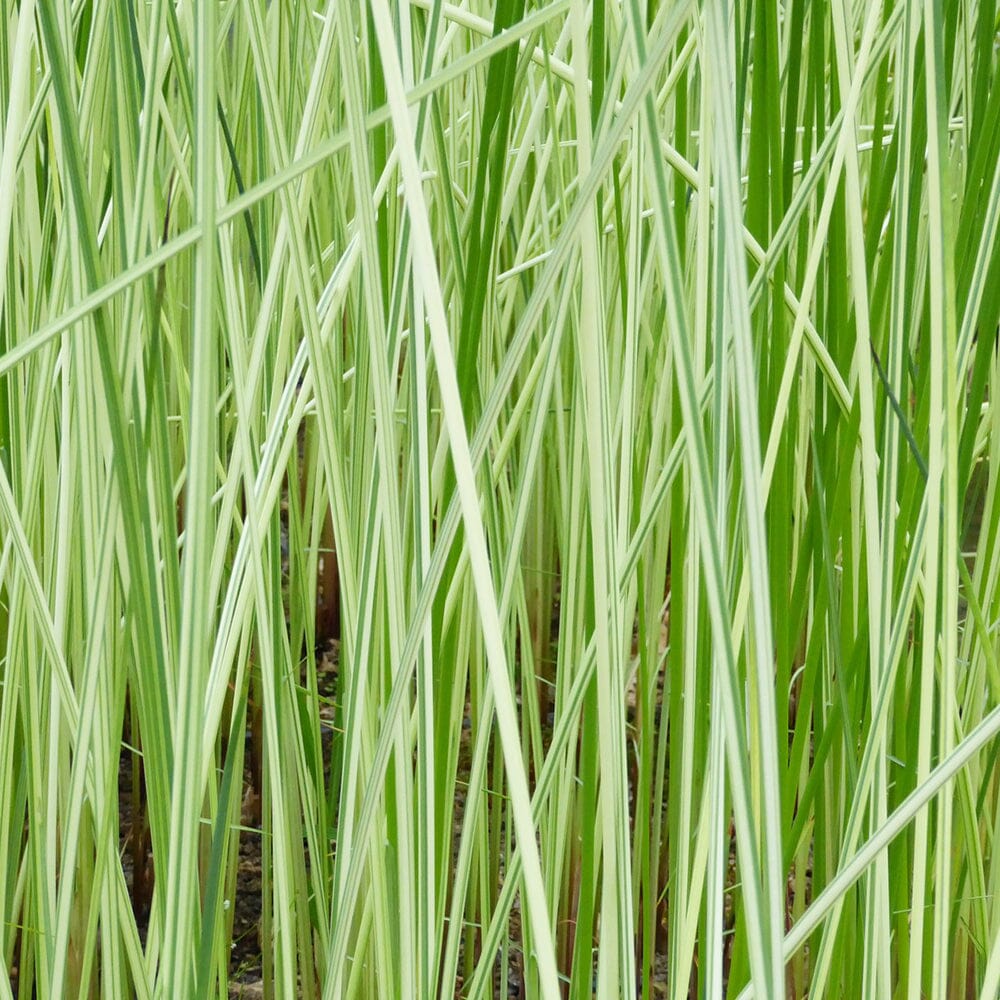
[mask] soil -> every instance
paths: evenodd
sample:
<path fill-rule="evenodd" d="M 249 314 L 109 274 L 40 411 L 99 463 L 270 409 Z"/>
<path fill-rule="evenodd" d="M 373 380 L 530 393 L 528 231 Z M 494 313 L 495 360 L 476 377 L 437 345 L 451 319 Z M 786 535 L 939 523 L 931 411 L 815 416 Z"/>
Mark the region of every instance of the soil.
<path fill-rule="evenodd" d="M 229 997 L 258 998 L 264 997 L 263 962 L 259 933 L 262 908 L 262 871 L 260 799 L 254 780 L 254 749 L 248 727 L 239 851 L 234 893 L 232 899 L 233 923 L 229 973 Z M 133 820 L 133 808 L 143 811 L 143 795 L 133 795 L 133 754 L 127 746 L 123 750 L 119 770 L 120 844 L 125 878 L 132 892 L 140 938 L 145 941 L 153 876 L 153 860 L 149 851 L 148 836 L 141 822 L 137 827 Z M 493 971 L 493 996 L 524 997 L 524 963 L 522 951 L 519 902 L 515 899 L 508 921 L 506 978 L 502 974 L 499 955 Z M 317 680 L 324 705 L 322 710 L 324 755 L 328 763 L 332 737 L 333 709 L 338 687 L 339 641 L 331 639 L 317 655 Z M 465 786 L 471 764 L 471 732 L 470 713 L 467 707 L 459 754 L 459 776 L 453 820 L 453 855 L 456 860 L 466 800 Z M 666 966 L 663 958 L 654 970 L 653 997 L 666 995 Z M 550 709 L 542 723 L 544 744 L 551 739 L 553 717 Z M 628 710 L 630 726 L 635 722 L 634 687 L 629 693 Z M 464 995 L 461 973 L 455 987 L 456 1000 Z M 464 969 L 464 941 L 457 968 Z"/>
<path fill-rule="evenodd" d="M 259 762 L 248 726 L 242 794 L 242 814 L 235 888 L 231 902 L 232 928 L 229 970 L 229 998 L 264 998 L 263 958 L 259 933 L 263 899 L 261 811 L 259 792 Z M 119 768 L 119 844 L 125 878 L 131 892 L 141 941 L 145 944 L 154 874 L 154 862 L 144 821 L 145 806 L 141 775 L 126 732 Z M 524 960 L 521 945 L 521 916 L 519 902 L 515 899 L 508 919 L 507 966 L 503 971 L 499 954 L 493 968 L 493 997 L 523 997 L 525 992 Z M 338 691 L 339 640 L 330 640 L 317 655 L 317 680 L 322 701 L 321 717 L 324 758 L 329 768 L 335 701 Z M 459 754 L 459 772 L 453 819 L 453 856 L 456 860 L 466 801 L 466 785 L 471 765 L 471 732 L 470 710 L 467 704 Z M 666 996 L 667 980 L 665 949 L 660 949 L 653 976 L 652 997 Z M 550 707 L 542 719 L 543 741 L 547 747 L 552 735 L 553 716 Z M 629 728 L 636 724 L 635 687 L 630 688 L 627 698 Z M 456 1000 L 464 996 L 464 985 L 460 972 L 455 987 Z M 457 969 L 465 968 L 463 942 Z M 732 857 L 731 881 L 736 879 L 735 861 Z M 662 680 L 656 703 L 662 703 Z M 11 981 L 16 996 L 16 971 Z"/>

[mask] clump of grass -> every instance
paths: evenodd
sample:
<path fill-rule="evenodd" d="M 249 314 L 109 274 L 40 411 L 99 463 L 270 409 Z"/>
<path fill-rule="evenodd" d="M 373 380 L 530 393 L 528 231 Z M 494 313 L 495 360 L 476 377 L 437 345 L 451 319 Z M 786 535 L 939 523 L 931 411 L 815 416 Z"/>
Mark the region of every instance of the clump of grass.
<path fill-rule="evenodd" d="M 997 495 L 1000 148 L 996 11 L 968 0 L 902 5 L 586 2 L 295 4 L 245 2 L 110 4 L 22 1 L 0 16 L 0 959 L 0 998 L 224 996 L 259 955 L 262 992 L 283 997 L 653 997 L 996 996 L 999 989 L 996 748 L 1000 717 Z M 246 848 L 255 843 L 258 955 L 230 957 L 247 924 Z"/>

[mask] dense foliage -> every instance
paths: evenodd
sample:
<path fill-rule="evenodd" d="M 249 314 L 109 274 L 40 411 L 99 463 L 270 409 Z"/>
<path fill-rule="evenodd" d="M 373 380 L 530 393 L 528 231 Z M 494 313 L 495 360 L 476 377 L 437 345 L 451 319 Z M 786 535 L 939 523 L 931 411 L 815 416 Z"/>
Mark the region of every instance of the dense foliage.
<path fill-rule="evenodd" d="M 234 959 L 248 845 L 257 844 L 259 926 L 251 930 L 264 995 L 280 997 L 643 997 L 996 997 L 1000 991 L 1000 595 L 998 591 L 1000 99 L 997 8 L 984 0 L 544 0 L 354 2 L 9 0 L 0 26 L 0 997 L 222 997 L 248 970 Z"/>

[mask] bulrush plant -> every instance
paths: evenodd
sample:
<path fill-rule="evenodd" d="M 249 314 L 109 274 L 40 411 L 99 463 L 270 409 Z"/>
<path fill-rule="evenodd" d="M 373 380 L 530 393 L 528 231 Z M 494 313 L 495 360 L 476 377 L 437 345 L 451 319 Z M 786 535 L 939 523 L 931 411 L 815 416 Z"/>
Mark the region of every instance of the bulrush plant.
<path fill-rule="evenodd" d="M 1000 654 L 1000 552 L 998 548 L 1000 111 L 997 9 L 984 1 L 532 0 L 325 3 L 18 0 L 0 21 L 0 999 L 347 998 L 981 998 L 1000 996 Z"/>

